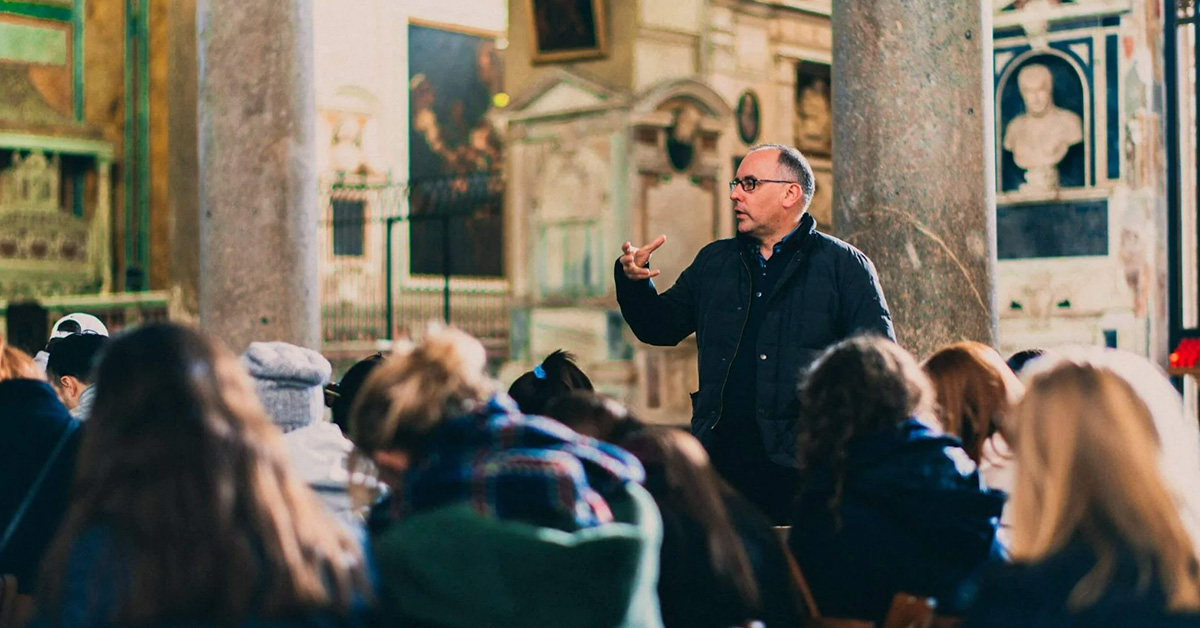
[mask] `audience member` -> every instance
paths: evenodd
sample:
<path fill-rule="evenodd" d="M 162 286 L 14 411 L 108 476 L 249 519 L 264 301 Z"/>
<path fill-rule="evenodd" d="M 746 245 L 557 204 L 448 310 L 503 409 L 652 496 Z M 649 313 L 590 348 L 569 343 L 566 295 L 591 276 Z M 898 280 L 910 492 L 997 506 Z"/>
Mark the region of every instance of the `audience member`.
<path fill-rule="evenodd" d="M 337 426 L 344 434 L 349 434 L 349 419 L 350 411 L 359 391 L 369 374 L 384 361 L 384 354 L 376 353 L 352 365 L 338 383 L 326 386 L 325 391 L 326 405 L 330 407 L 333 424 Z"/>
<path fill-rule="evenodd" d="M 257 395 L 274 423 L 284 432 L 283 440 L 294 468 L 302 479 L 316 492 L 326 506 L 339 520 L 352 526 L 361 524 L 348 490 L 348 460 L 354 447 L 337 426 L 324 420 L 325 410 L 323 388 L 329 380 L 332 369 L 330 363 L 316 351 L 283 342 L 252 342 L 240 358 L 253 379 Z"/>
<path fill-rule="evenodd" d="M 783 542 L 764 516 L 717 476 L 701 443 L 683 430 L 665 427 L 648 427 L 627 437 L 621 444 L 641 460 L 647 472 L 645 485 L 658 504 L 664 524 L 658 590 L 664 625 L 668 628 L 727 628 L 761 621 L 767 626 L 801 627 L 803 616 L 798 584 L 794 579 Z"/>
<path fill-rule="evenodd" d="M 931 384 L 911 355 L 889 340 L 859 336 L 836 344 L 820 356 L 801 384 L 798 450 L 803 480 L 789 543 L 823 616 L 881 621 L 897 592 L 937 598 L 941 613 L 958 614 L 967 606 L 975 573 L 986 561 L 1002 559 L 1002 551 L 994 536 L 1004 500 L 1004 494 L 983 489 L 977 469 L 956 439 L 929 427 L 934 399 Z"/>
<path fill-rule="evenodd" d="M 654 589 L 661 530 L 652 498 L 636 483 L 644 478 L 640 464 L 625 451 L 576 434 L 556 421 L 523 414 L 485 373 L 486 357 L 483 345 L 461 331 L 431 327 L 419 344 L 407 344 L 370 374 L 352 409 L 351 433 L 357 447 L 375 462 L 383 480 L 395 489 L 372 509 L 371 530 L 382 586 L 395 621 L 436 626 L 599 626 L 656 627 L 662 625 Z"/>
<path fill-rule="evenodd" d="M 45 372 L 50 349 L 59 340 L 73 334 L 82 333 L 93 333 L 105 336 L 109 335 L 108 329 L 101 320 L 93 315 L 85 313 L 73 313 L 62 317 L 53 325 L 46 347 L 37 353 L 34 360 L 41 371 Z"/>
<path fill-rule="evenodd" d="M 580 434 L 610 443 L 620 444 L 626 436 L 643 428 L 643 424 L 629 413 L 628 409 L 617 401 L 591 391 L 579 390 L 555 397 L 546 404 L 544 416 L 557 420 Z"/>
<path fill-rule="evenodd" d="M 1013 479 L 1012 453 L 1005 436 L 1005 417 L 1024 391 L 1024 386 L 994 349 L 979 342 L 963 341 L 940 349 L 924 363 L 923 368 L 933 384 L 936 395 L 936 417 L 945 431 L 959 438 L 965 451 L 978 466 L 986 486 L 1010 493 Z"/>
<path fill-rule="evenodd" d="M 1036 348 L 1019 351 L 1010 356 L 1006 362 L 1007 366 L 1016 374 L 1020 375 L 1026 365 L 1036 359 L 1046 354 L 1046 350 Z"/>
<path fill-rule="evenodd" d="M 40 560 L 53 537 L 67 508 L 79 439 L 78 422 L 72 418 L 52 388 L 42 379 L 36 366 L 26 354 L 6 344 L 0 336 L 0 478 L 4 478 L 0 485 L 0 574 L 16 575 L 19 593 L 28 595 L 33 592 Z"/>
<path fill-rule="evenodd" d="M 589 378 L 575 363 L 572 355 L 562 350 L 556 350 L 545 358 L 543 362 L 530 371 L 517 378 L 510 387 L 508 393 L 511 398 L 516 401 L 522 413 L 538 415 L 543 414 L 547 403 L 556 396 L 577 390 L 592 391 L 593 386 Z"/>
<path fill-rule="evenodd" d="M 986 580 L 966 622 L 968 626 L 1071 626 L 1108 627 L 1200 626 L 1200 575 L 1196 543 L 1188 533 L 1178 497 L 1163 472 L 1164 415 L 1155 416 L 1155 407 L 1170 405 L 1169 421 L 1179 421 L 1178 432 L 1195 432 L 1195 423 L 1186 428 L 1175 393 L 1152 400 L 1132 382 L 1149 377 L 1166 383 L 1143 359 L 1121 354 L 1123 366 L 1113 369 L 1114 359 L 1066 359 L 1042 366 L 1030 378 L 1029 390 L 1013 416 L 1018 465 L 1012 505 L 1014 513 L 1013 565 L 998 567 Z M 1195 485 L 1200 468 L 1174 469 Z M 1132 380 L 1125 376 L 1136 368 L 1146 371 Z M 1170 385 L 1157 385 L 1162 394 Z"/>
<path fill-rule="evenodd" d="M 593 392 L 577 391 L 554 398 L 547 406 L 546 414 L 582 434 L 622 446 L 639 458 L 647 473 L 646 485 L 663 517 L 663 546 L 660 556 L 659 598 L 666 627 L 721 626 L 745 625 L 751 619 L 765 621 L 767 626 L 799 626 L 803 615 L 798 601 L 800 594 L 789 565 L 788 553 L 774 528 L 759 511 L 718 476 L 700 442 L 682 430 L 645 426 L 618 402 Z"/>
<path fill-rule="evenodd" d="M 1194 417 L 1185 416 L 1180 396 L 1159 366 L 1140 356 L 1127 352 L 1089 345 L 1056 350 L 1054 354 L 1030 364 L 1022 375 L 1030 379 L 1065 362 L 1083 365 L 1091 365 L 1111 372 L 1131 387 L 1148 407 L 1157 432 L 1161 454 L 1158 458 L 1163 477 L 1173 495 L 1194 546 L 1200 548 L 1200 472 L 1200 427 Z"/>
<path fill-rule="evenodd" d="M 255 396 L 254 386 L 234 355 L 198 331 L 176 325 L 154 323 L 112 340 L 96 370 L 96 401 L 81 444 L 74 497 L 65 522 L 46 559 L 38 597 L 42 626 L 261 625 L 266 621 L 289 625 L 358 622 L 361 603 L 371 595 L 360 545 L 329 516 L 289 466 L 283 441 Z"/>
<path fill-rule="evenodd" d="M 91 332 L 81 332 L 60 338 L 51 348 L 46 366 L 46 376 L 73 417 L 82 421 L 88 420 L 95 392 L 92 382 L 92 373 L 95 364 L 109 340 L 107 336 Z"/>

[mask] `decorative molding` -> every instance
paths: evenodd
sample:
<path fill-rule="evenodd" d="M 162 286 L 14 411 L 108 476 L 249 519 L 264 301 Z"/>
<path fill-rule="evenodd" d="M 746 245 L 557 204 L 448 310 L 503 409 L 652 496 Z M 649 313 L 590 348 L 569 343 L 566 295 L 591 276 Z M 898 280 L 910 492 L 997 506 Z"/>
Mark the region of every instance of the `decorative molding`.
<path fill-rule="evenodd" d="M 503 115 L 510 122 L 570 115 L 576 115 L 627 106 L 629 99 L 627 94 L 608 88 L 601 83 L 564 69 L 556 69 L 514 99 Z"/>
<path fill-rule="evenodd" d="M 73 0 L 42 0 L 30 1 L 0 0 L 0 14 L 7 14 L 55 21 L 70 22 L 74 19 Z"/>
<path fill-rule="evenodd" d="M 648 113 L 656 111 L 662 103 L 675 97 L 686 96 L 696 100 L 705 106 L 709 115 L 721 118 L 729 118 L 734 114 L 731 107 L 718 92 L 704 82 L 695 78 L 679 78 L 664 81 L 652 86 L 638 94 L 634 100 L 633 111 L 640 113 Z"/>
<path fill-rule="evenodd" d="M 1040 31 L 1054 24 L 1083 18 L 1104 17 L 1129 13 L 1132 9 L 1132 0 L 1092 0 L 1076 4 L 1063 4 L 1044 8 L 1037 10 L 1024 9 L 1009 11 L 1002 10 L 1012 4 L 1012 0 L 997 0 L 994 4 L 993 29 L 1020 27 L 1028 31 Z"/>

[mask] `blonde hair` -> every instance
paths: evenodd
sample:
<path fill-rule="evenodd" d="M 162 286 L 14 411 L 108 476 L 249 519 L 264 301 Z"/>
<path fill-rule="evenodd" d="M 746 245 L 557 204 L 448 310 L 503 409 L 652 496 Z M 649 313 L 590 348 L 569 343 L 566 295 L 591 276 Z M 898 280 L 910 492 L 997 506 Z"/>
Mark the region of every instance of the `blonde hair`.
<path fill-rule="evenodd" d="M 2 336 L 0 336 L 0 381 L 15 379 L 44 379 L 34 361 L 24 352 L 19 349 L 8 344 Z"/>
<path fill-rule="evenodd" d="M 362 452 L 368 454 L 382 450 L 410 451 L 420 446 L 424 439 L 443 419 L 467 413 L 486 402 L 498 389 L 498 384 L 486 374 L 486 351 L 478 340 L 457 329 L 434 324 L 428 327 L 421 342 L 403 344 L 368 377 L 351 410 L 350 428 L 352 440 Z"/>
<path fill-rule="evenodd" d="M 1126 379 L 1101 365 L 1063 361 L 1031 378 L 1028 391 L 1013 414 L 1017 460 L 1017 478 L 1012 503 L 1014 527 L 1012 554 L 1015 561 L 1039 561 L 1064 548 L 1071 540 L 1082 539 L 1096 554 L 1096 565 L 1072 588 L 1067 606 L 1075 611 L 1098 602 L 1112 581 L 1119 551 L 1131 551 L 1136 560 L 1140 587 L 1147 586 L 1152 575 L 1157 572 L 1170 611 L 1200 611 L 1200 577 L 1195 549 L 1170 489 L 1159 468 L 1160 442 L 1150 407 Z"/>
<path fill-rule="evenodd" d="M 975 461 L 979 463 L 985 441 L 997 431 L 1008 437 L 1005 418 L 1024 390 L 1024 386 L 993 348 L 979 342 L 965 341 L 947 346 L 939 350 L 921 366 L 932 382 L 937 397 L 936 416 L 944 430 L 960 438 L 967 453 Z"/>

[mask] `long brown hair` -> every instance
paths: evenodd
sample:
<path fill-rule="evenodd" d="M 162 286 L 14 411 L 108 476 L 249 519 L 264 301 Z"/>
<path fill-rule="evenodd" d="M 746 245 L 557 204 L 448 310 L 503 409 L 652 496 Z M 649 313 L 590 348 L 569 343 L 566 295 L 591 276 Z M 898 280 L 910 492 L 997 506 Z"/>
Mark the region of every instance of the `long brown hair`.
<path fill-rule="evenodd" d="M 967 453 L 975 461 L 979 463 L 985 441 L 999 430 L 1004 436 L 1004 418 L 1023 391 L 1023 386 L 995 350 L 985 344 L 965 340 L 940 349 L 924 363 L 923 368 L 931 380 L 937 397 L 936 417 L 947 432 L 960 438 Z"/>
<path fill-rule="evenodd" d="M 171 324 L 155 324 L 113 339 L 96 370 L 96 398 L 81 444 L 72 505 L 44 565 L 42 604 L 49 609 L 59 608 L 72 548 L 84 532 L 98 527 L 111 531 L 112 550 L 123 566 L 112 621 L 125 625 L 145 625 L 182 620 L 237 625 L 252 614 L 275 618 L 316 609 L 347 611 L 356 594 L 368 594 L 362 555 L 357 543 L 328 515 L 308 488 L 291 471 L 281 436 L 257 400 L 251 380 L 231 352 L 194 329 Z"/>
<path fill-rule="evenodd" d="M 1142 587 L 1157 573 L 1170 611 L 1200 611 L 1200 578 L 1196 550 L 1160 468 L 1160 442 L 1150 407 L 1124 378 L 1097 365 L 1064 362 L 1035 376 L 1013 416 L 1017 472 L 1012 504 L 1014 524 L 1012 555 L 1015 561 L 1039 561 L 1081 538 L 1096 553 L 1095 567 L 1072 589 L 1067 602 L 1073 610 L 1096 604 L 1111 583 L 1119 551 L 1133 552 Z"/>
<path fill-rule="evenodd" d="M 660 507 L 680 514 L 697 524 L 704 534 L 709 561 L 715 575 L 739 595 L 749 615 L 743 619 L 756 619 L 761 607 L 761 598 L 749 558 L 723 499 L 723 492 L 722 481 L 710 464 L 703 446 L 696 438 L 676 428 L 660 427 L 647 427 L 634 433 L 619 444 L 640 459 L 647 471 L 646 486 Z"/>
<path fill-rule="evenodd" d="M 835 513 L 840 506 L 844 484 L 848 445 L 854 438 L 895 429 L 909 417 L 931 420 L 934 396 L 929 380 L 911 354 L 889 339 L 872 336 L 857 336 L 839 342 L 820 356 L 799 385 L 800 414 L 797 452 L 802 481 L 808 479 L 816 467 L 827 463 L 833 475 L 834 488 L 827 507 Z"/>

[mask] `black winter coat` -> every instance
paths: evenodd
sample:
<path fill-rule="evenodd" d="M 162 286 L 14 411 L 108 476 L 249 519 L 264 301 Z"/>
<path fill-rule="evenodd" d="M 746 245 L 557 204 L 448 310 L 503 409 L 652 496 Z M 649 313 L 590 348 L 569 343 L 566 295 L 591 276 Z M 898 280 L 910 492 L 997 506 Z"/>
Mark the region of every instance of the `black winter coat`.
<path fill-rule="evenodd" d="M 62 436 L 70 429 L 74 429 L 52 465 L 0 558 L 0 573 L 16 574 L 20 593 L 32 593 L 40 561 L 67 509 L 81 433 L 76 427 L 77 421 L 72 418 L 51 387 L 46 382 L 27 379 L 0 380 L 0 479 L 0 532 L 8 528 L 16 512 Z"/>
<path fill-rule="evenodd" d="M 939 614 L 960 615 L 971 602 L 981 568 L 1004 561 L 1005 552 L 994 534 L 1006 498 L 1003 493 L 983 488 L 978 472 L 956 438 L 936 432 L 913 418 L 889 431 L 858 436 L 848 443 L 843 491 L 835 519 L 828 506 L 835 489 L 833 473 L 826 462 L 815 463 L 811 477 L 803 483 L 788 541 L 823 615 L 882 621 L 895 593 L 937 597 Z"/>
<path fill-rule="evenodd" d="M 795 407 L 797 376 L 827 347 L 858 332 L 869 332 L 895 339 L 891 317 L 873 265 L 865 255 L 847 243 L 817 231 L 814 218 L 805 213 L 794 236 L 802 239 L 765 304 L 766 310 L 754 354 L 767 357 L 757 361 L 756 388 L 753 399 L 754 411 L 768 456 L 774 464 L 795 467 L 796 420 Z M 731 364 L 739 346 L 752 298 L 751 268 L 758 266 L 741 238 L 718 240 L 704 247 L 672 287 L 659 295 L 651 280 L 630 281 L 617 263 L 615 271 L 617 298 L 624 318 L 639 341 L 655 346 L 673 346 L 695 332 L 699 356 L 699 390 L 693 394 L 692 433 L 707 445 L 712 428 L 720 421 L 724 395 L 745 393 L 724 390 Z"/>
<path fill-rule="evenodd" d="M 1038 562 L 995 566 L 982 580 L 978 597 L 967 616 L 964 628 L 1001 628 L 1011 626 L 1035 628 L 1123 628 L 1135 626 L 1139 628 L 1200 628 L 1200 613 L 1173 614 L 1166 611 L 1166 599 L 1157 571 L 1143 583 L 1139 583 L 1136 559 L 1128 551 L 1118 554 L 1112 578 L 1098 602 L 1086 608 L 1074 611 L 1068 609 L 1067 600 L 1072 590 L 1095 566 L 1095 554 L 1083 540 L 1076 539 L 1058 552 Z"/>

